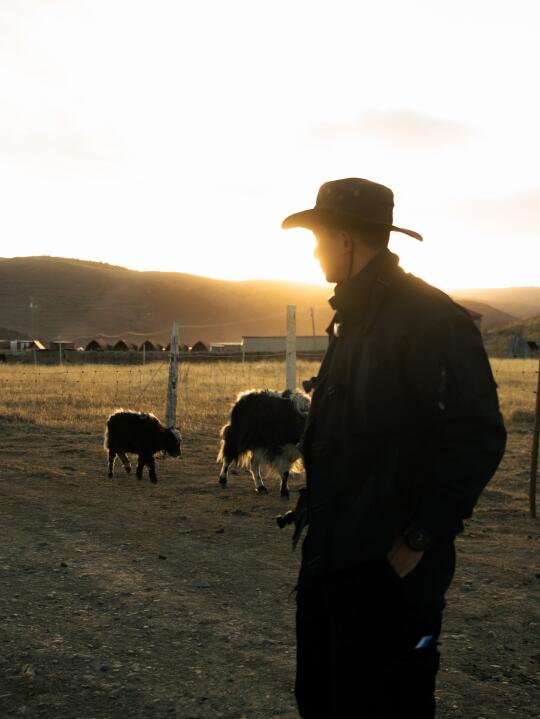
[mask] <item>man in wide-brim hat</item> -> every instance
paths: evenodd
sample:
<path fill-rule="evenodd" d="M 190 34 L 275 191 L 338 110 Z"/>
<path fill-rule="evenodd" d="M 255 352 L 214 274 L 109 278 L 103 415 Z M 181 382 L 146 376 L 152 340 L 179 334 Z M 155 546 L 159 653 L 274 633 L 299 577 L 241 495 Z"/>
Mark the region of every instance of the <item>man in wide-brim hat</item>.
<path fill-rule="evenodd" d="M 469 313 L 442 292 L 399 268 L 399 258 L 387 249 L 391 230 L 422 240 L 420 234 L 393 225 L 393 193 L 388 187 L 364 179 L 350 178 L 322 184 L 315 207 L 286 217 L 283 228 L 304 227 L 313 231 L 316 241 L 315 254 L 328 281 L 337 283 L 330 304 L 336 313 L 328 329 L 330 343 L 316 380 L 302 447 L 306 466 L 308 531 L 303 544 L 297 596 L 297 661 L 296 694 L 300 715 L 306 719 L 343 719 L 347 717 L 431 719 L 435 714 L 435 679 L 439 664 L 438 644 L 446 593 L 453 576 L 455 563 L 454 541 L 504 454 L 506 434 L 499 408 L 496 387 L 480 334 Z"/>

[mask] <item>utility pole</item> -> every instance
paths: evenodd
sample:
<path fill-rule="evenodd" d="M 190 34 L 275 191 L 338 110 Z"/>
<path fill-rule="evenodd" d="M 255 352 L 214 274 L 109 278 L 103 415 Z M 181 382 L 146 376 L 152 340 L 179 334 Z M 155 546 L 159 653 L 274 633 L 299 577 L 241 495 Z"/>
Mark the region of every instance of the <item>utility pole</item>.
<path fill-rule="evenodd" d="M 36 339 L 36 313 L 39 305 L 35 301 L 31 296 L 29 306 L 31 318 L 31 339 Z"/>
<path fill-rule="evenodd" d="M 32 296 L 30 300 L 29 306 L 31 318 L 31 339 L 34 340 L 36 339 L 36 313 L 39 306 Z M 33 361 L 34 366 L 37 366 L 37 353 L 35 347 L 32 349 Z"/>

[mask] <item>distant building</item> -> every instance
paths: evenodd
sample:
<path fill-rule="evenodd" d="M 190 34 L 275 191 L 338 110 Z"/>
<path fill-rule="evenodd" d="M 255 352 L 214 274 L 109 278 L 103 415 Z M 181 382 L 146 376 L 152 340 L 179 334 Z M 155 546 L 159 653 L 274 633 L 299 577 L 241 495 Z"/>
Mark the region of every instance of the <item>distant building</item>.
<path fill-rule="evenodd" d="M 46 348 L 43 343 L 38 340 L 28 340 L 10 340 L 10 349 L 13 351 L 36 350 L 45 350 Z"/>
<path fill-rule="evenodd" d="M 243 347 L 242 343 L 225 342 L 223 343 L 210 343 L 210 352 L 217 354 L 241 354 Z"/>
<path fill-rule="evenodd" d="M 110 349 L 110 347 L 103 339 L 99 338 L 94 338 L 84 347 L 85 351 L 105 351 Z"/>
<path fill-rule="evenodd" d="M 515 358 L 529 359 L 535 357 L 537 350 L 534 349 L 535 342 L 529 342 L 519 335 L 514 335 L 511 339 L 508 353 L 510 357 Z"/>
<path fill-rule="evenodd" d="M 243 351 L 246 355 L 254 353 L 261 354 L 274 354 L 285 353 L 286 349 L 286 336 L 243 336 Z M 296 336 L 296 351 L 302 353 L 320 353 L 326 351 L 328 344 L 328 335 L 323 335 L 319 336 Z"/>
<path fill-rule="evenodd" d="M 124 340 L 123 339 L 119 339 L 112 347 L 113 351 L 128 351 L 130 350 L 134 347 L 128 343 Z"/>
<path fill-rule="evenodd" d="M 49 349 L 54 351 L 65 350 L 75 350 L 75 345 L 73 341 L 61 340 L 54 340 L 49 343 Z"/>
<path fill-rule="evenodd" d="M 198 341 L 191 347 L 191 351 L 192 353 L 203 352 L 208 352 L 209 348 L 207 344 L 206 344 L 202 341 Z"/>

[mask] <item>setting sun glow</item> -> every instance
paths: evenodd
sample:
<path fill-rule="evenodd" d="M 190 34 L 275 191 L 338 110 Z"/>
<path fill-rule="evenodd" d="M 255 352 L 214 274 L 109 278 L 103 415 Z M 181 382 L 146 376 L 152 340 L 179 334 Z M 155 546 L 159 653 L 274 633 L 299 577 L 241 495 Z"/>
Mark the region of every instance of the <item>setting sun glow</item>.
<path fill-rule="evenodd" d="M 538 177 L 540 109 L 536 99 L 539 11 L 534 0 L 458 2 L 443 5 L 422 0 L 405 3 L 389 0 L 368 6 L 342 0 L 332 4 L 318 2 L 230 3 L 143 3 L 29 0 L 2 4 L 0 151 L 1 226 L 4 256 L 48 254 L 104 261 L 141 270 L 176 271 L 228 279 L 271 278 L 319 283 L 325 281 L 313 255 L 313 239 L 307 231 L 282 232 L 279 225 L 286 214 L 313 206 L 319 184 L 327 180 L 356 175 L 384 183 L 395 191 L 395 223 L 423 233 L 424 244 L 396 235 L 391 245 L 407 269 L 444 288 L 537 285 L 540 188 Z"/>

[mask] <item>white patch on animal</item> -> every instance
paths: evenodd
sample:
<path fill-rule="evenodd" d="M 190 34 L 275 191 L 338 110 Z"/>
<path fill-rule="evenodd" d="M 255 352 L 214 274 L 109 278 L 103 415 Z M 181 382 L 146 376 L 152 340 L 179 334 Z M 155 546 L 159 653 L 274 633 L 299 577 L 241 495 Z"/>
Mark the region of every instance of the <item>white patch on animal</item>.
<path fill-rule="evenodd" d="M 226 485 L 228 469 L 233 462 L 240 468 L 246 468 L 251 472 L 256 490 L 259 494 L 267 493 L 261 474 L 261 468 L 265 467 L 278 473 L 281 479 L 281 496 L 289 497 L 288 482 L 290 470 L 298 471 L 301 466 L 301 455 L 297 445 L 301 439 L 310 404 L 309 397 L 299 392 L 267 390 L 262 391 L 250 390 L 239 394 L 231 411 L 229 423 L 221 429 L 221 445 L 217 460 L 222 463 L 219 482 L 222 487 Z"/>

